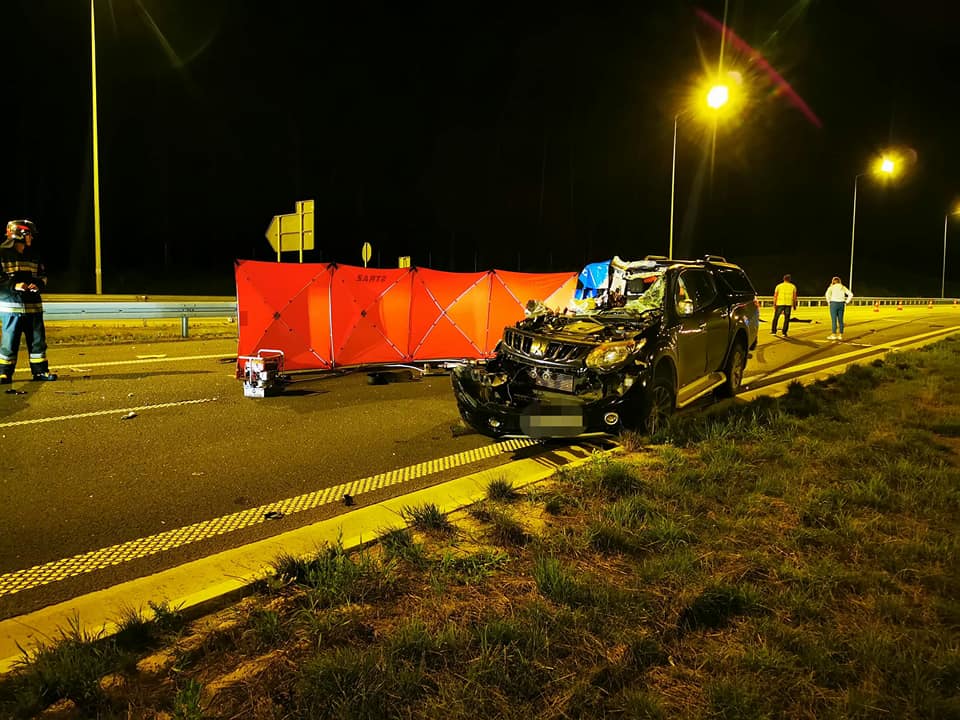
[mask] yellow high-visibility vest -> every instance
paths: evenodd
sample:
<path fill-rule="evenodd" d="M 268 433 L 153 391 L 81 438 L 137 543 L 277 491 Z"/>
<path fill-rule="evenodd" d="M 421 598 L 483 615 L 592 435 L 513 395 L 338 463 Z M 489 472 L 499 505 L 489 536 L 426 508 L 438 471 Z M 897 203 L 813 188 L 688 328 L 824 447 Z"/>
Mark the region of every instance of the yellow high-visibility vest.
<path fill-rule="evenodd" d="M 774 293 L 775 299 L 775 305 L 785 306 L 793 306 L 797 294 L 797 290 L 795 285 L 789 282 L 782 282 L 776 286 Z"/>

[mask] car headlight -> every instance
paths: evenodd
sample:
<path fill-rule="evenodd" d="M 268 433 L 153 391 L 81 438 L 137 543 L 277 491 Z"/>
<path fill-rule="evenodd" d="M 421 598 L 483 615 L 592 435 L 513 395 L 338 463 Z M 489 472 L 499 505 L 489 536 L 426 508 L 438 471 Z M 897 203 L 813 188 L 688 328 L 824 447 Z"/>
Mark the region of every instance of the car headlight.
<path fill-rule="evenodd" d="M 635 341 L 624 341 L 603 343 L 591 351 L 585 361 L 587 367 L 599 370 L 612 370 L 627 361 L 631 355 L 642 347 L 646 340 Z"/>

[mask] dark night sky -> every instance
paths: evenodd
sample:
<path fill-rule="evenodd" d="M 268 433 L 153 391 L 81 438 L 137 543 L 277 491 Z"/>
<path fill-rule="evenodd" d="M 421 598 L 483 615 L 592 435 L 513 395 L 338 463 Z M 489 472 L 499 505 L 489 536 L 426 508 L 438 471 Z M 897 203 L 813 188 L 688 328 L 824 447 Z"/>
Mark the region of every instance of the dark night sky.
<path fill-rule="evenodd" d="M 667 252 L 673 120 L 698 76 L 717 67 L 720 34 L 697 16 L 697 8 L 722 19 L 723 0 L 586 3 L 344 3 L 219 0 L 96 0 L 104 292 L 233 294 L 233 259 L 275 259 L 263 234 L 273 215 L 292 212 L 297 199 L 317 200 L 317 249 L 305 259 L 361 264 L 360 245 L 370 240 L 376 264 L 395 267 L 398 255 L 412 255 L 414 264 L 449 270 L 567 271 L 616 254 L 629 258 Z M 833 274 L 848 275 L 853 181 L 877 151 L 891 143 L 914 150 L 917 160 L 906 176 L 889 187 L 861 178 L 858 202 L 854 290 L 861 293 L 940 295 L 944 214 L 960 193 L 960 129 L 956 120 L 960 82 L 960 4 L 943 2 L 729 0 L 728 26 L 767 59 L 822 121 L 818 128 L 743 54 L 727 45 L 724 67 L 742 71 L 749 98 L 738 117 L 718 126 L 714 151 L 703 122 L 681 115 L 678 149 L 675 256 L 721 253 L 747 267 L 760 293 L 769 294 L 783 272 L 792 272 L 802 294 L 821 293 Z M 0 215 L 37 221 L 55 292 L 91 292 L 94 287 L 89 4 L 84 0 L 2 0 L 4 173 L 0 193 Z M 951 225 L 946 294 L 960 296 L 960 216 Z"/>

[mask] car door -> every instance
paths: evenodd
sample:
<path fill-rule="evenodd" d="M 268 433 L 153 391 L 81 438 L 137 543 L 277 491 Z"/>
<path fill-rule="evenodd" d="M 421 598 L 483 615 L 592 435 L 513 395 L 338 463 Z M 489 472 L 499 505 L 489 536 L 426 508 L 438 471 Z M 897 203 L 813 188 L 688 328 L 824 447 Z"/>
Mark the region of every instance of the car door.
<path fill-rule="evenodd" d="M 680 388 L 702 377 L 705 371 L 707 359 L 707 326 L 702 310 L 698 310 L 698 298 L 706 281 L 701 277 L 707 273 L 699 268 L 687 268 L 681 270 L 673 287 L 673 295 L 671 301 L 678 320 L 678 329 L 675 340 L 677 361 L 678 383 Z"/>
<path fill-rule="evenodd" d="M 723 294 L 720 290 L 714 277 L 709 271 L 703 271 L 702 276 L 704 283 L 698 287 L 698 314 L 702 314 L 702 320 L 705 324 L 706 338 L 706 363 L 704 372 L 708 373 L 723 369 L 730 340 L 730 309 Z"/>

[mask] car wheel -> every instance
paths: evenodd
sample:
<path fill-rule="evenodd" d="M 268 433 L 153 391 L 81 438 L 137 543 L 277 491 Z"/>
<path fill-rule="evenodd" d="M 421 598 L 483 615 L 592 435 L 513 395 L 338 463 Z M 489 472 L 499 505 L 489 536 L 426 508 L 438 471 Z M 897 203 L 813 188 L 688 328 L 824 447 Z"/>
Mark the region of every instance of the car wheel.
<path fill-rule="evenodd" d="M 747 353 L 745 345 L 742 340 L 736 340 L 731 350 L 724 371 L 726 378 L 724 384 L 717 389 L 717 395 L 721 397 L 733 397 L 738 393 L 741 387 L 747 360 Z"/>
<path fill-rule="evenodd" d="M 673 413 L 676 406 L 676 392 L 672 377 L 669 372 L 659 371 L 655 377 L 644 398 L 641 420 L 642 429 L 647 433 L 652 434 L 662 427 Z"/>

